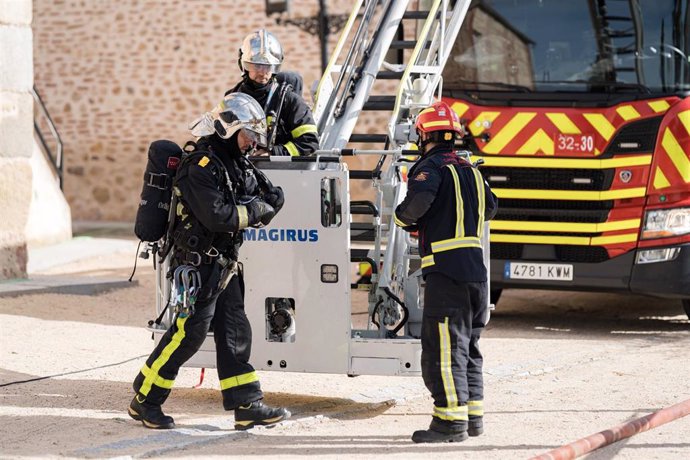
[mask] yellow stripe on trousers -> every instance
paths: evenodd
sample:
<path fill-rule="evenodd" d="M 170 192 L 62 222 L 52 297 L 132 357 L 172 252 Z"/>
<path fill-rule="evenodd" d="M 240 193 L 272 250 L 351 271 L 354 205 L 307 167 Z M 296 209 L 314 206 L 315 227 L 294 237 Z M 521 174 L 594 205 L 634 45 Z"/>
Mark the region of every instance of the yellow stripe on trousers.
<path fill-rule="evenodd" d="M 449 329 L 449 318 L 446 316 L 444 323 L 439 323 L 440 355 L 440 369 L 448 408 L 452 408 L 457 407 L 458 403 L 457 396 L 452 373 L 451 341 Z"/>
<path fill-rule="evenodd" d="M 484 414 L 483 405 L 483 401 L 479 400 L 480 401 L 468 401 L 469 415 L 474 416 L 483 416 Z"/>
<path fill-rule="evenodd" d="M 250 372 L 236 376 L 230 377 L 220 380 L 220 384 L 221 390 L 225 390 L 243 385 L 254 382 L 259 380 L 258 376 L 255 371 Z"/>
<path fill-rule="evenodd" d="M 150 370 L 146 376 L 142 385 L 138 392 L 146 397 L 157 379 L 162 379 L 158 373 L 162 366 L 167 363 L 174 352 L 181 344 L 186 335 L 184 327 L 188 317 L 182 318 L 178 317 L 176 324 L 178 329 L 173 335 L 169 344 L 165 346 L 158 358 L 153 363 Z M 168 379 L 164 379 L 163 380 L 168 381 Z"/>
<path fill-rule="evenodd" d="M 439 418 L 443 420 L 452 421 L 464 421 L 468 420 L 468 405 L 463 405 L 450 408 L 441 408 L 434 405 L 434 411 L 433 416 Z"/>

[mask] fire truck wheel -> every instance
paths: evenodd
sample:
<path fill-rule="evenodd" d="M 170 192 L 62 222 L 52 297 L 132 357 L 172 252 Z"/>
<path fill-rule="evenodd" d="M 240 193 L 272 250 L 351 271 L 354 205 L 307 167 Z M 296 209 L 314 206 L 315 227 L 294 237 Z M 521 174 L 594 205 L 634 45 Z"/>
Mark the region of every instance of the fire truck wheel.
<path fill-rule="evenodd" d="M 490 292 L 490 303 L 495 305 L 496 306 L 499 300 L 502 293 L 502 289 L 491 289 Z"/>
<path fill-rule="evenodd" d="M 685 312 L 689 319 L 690 319 L 690 299 L 682 299 L 682 305 Z"/>

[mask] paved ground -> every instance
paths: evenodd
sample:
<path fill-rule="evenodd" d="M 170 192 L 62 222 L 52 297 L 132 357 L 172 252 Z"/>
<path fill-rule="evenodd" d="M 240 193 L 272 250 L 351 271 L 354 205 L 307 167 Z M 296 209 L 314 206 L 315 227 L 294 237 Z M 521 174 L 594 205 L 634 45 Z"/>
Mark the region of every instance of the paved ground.
<path fill-rule="evenodd" d="M 628 296 L 517 291 L 506 293 L 481 343 L 486 356 L 486 435 L 455 445 L 413 445 L 408 438 L 413 430 L 427 426 L 431 402 L 420 378 L 326 375 L 261 372 L 261 381 L 269 403 L 287 405 L 295 416 L 277 428 L 234 432 L 232 414 L 221 411 L 216 372 L 208 369 L 201 388 L 192 388 L 199 380 L 199 370 L 184 368 L 165 410 L 176 418 L 178 429 L 162 432 L 147 430 L 126 416 L 125 409 L 131 397 L 131 381 L 153 345 L 143 326 L 152 317 L 153 271 L 145 262 L 138 271 L 134 283 L 127 283 L 136 247 L 135 241 L 115 234 L 94 234 L 31 254 L 32 279 L 44 286 L 17 293 L 26 283 L 0 283 L 0 428 L 0 458 L 54 457 L 91 458 L 166 457 L 193 458 L 228 457 L 409 458 L 526 458 L 688 399 L 690 324 L 675 302 Z M 600 450 L 589 457 L 601 459 L 690 459 L 690 417 L 685 417 Z"/>

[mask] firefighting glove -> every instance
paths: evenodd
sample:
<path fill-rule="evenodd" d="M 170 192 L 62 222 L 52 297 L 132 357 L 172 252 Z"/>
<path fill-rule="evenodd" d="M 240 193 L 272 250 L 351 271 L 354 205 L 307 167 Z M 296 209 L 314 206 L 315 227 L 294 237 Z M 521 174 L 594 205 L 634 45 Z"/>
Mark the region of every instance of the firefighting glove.
<path fill-rule="evenodd" d="M 246 205 L 247 213 L 247 222 L 249 227 L 262 227 L 269 224 L 272 219 L 276 214 L 276 210 L 271 205 L 260 199 L 255 199 Z"/>
<path fill-rule="evenodd" d="M 281 187 L 271 187 L 270 191 L 264 195 L 264 200 L 269 204 L 275 209 L 276 214 L 281 210 L 284 204 L 284 194 Z"/>

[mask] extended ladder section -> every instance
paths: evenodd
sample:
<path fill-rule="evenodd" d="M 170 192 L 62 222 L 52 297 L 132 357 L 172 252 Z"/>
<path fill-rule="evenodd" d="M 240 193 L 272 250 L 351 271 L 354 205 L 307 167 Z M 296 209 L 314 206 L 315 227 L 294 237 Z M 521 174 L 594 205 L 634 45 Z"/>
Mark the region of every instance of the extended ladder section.
<path fill-rule="evenodd" d="M 409 141 L 409 127 L 415 115 L 414 110 L 430 105 L 435 89 L 440 88 L 442 71 L 470 4 L 470 0 L 440 0 L 412 2 L 408 0 L 357 0 L 317 89 L 315 100 L 314 113 L 321 136 L 321 150 L 344 149 L 351 142 L 386 142 L 386 149 L 395 149 Z M 360 114 L 369 111 L 392 111 L 387 133 L 352 136 Z M 375 83 L 382 80 L 392 81 L 398 86 L 393 94 L 371 95 Z M 405 58 L 404 49 L 412 49 L 407 62 L 389 62 L 388 58 L 401 61 Z M 429 10 L 413 9 L 411 5 L 422 6 L 426 3 Z M 410 32 L 414 33 L 414 39 L 409 39 Z"/>

